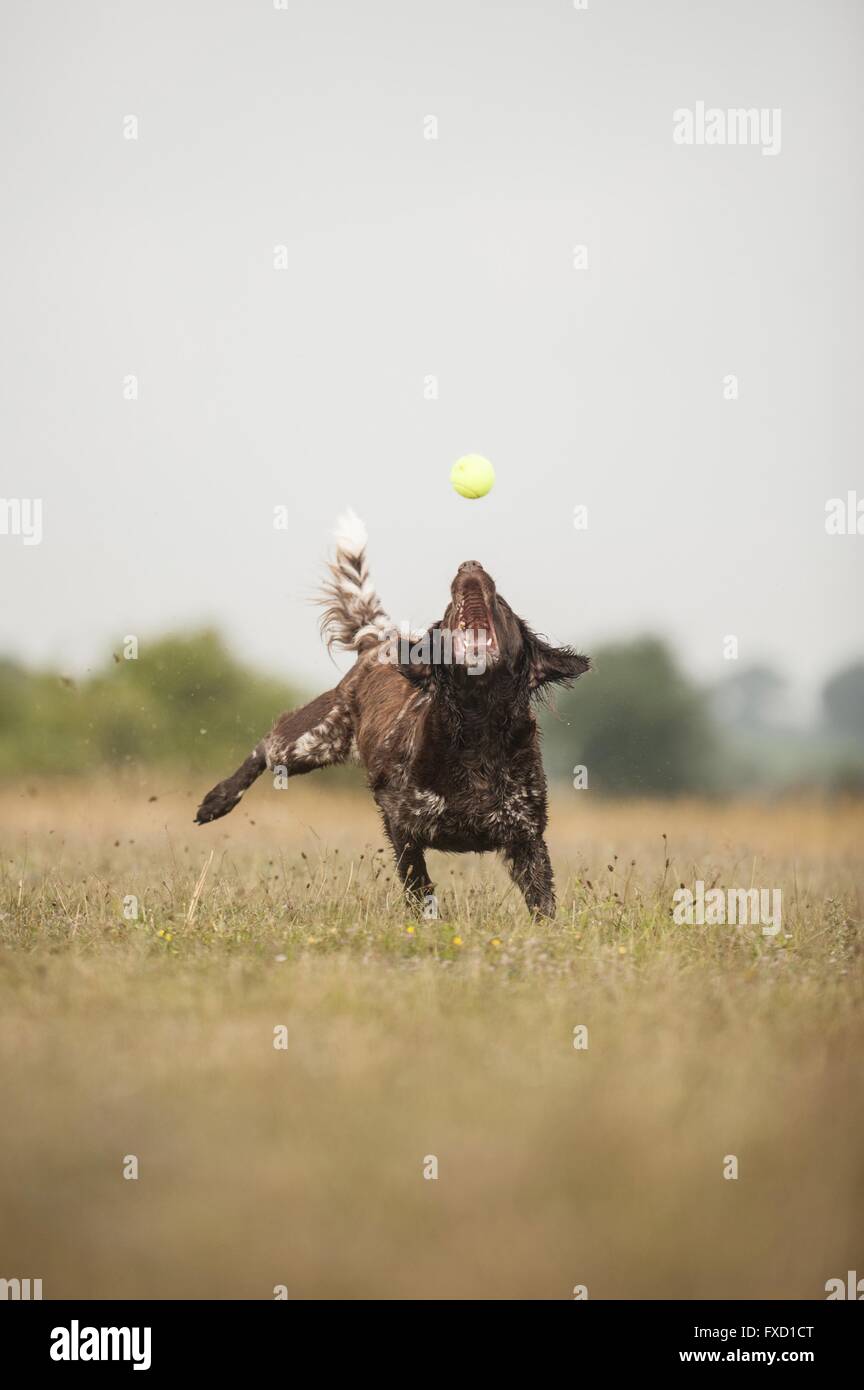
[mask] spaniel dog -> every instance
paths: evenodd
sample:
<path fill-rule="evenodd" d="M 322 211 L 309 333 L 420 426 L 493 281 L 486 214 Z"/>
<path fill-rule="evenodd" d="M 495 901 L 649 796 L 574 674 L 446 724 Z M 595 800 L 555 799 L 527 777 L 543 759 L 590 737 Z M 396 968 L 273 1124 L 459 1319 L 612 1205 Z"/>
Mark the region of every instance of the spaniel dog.
<path fill-rule="evenodd" d="M 480 563 L 469 560 L 459 566 L 443 618 L 422 634 L 399 632 L 384 612 L 368 574 L 364 525 L 350 513 L 336 528 L 336 555 L 325 590 L 323 628 L 329 643 L 356 652 L 357 661 L 337 686 L 296 710 L 282 714 L 240 767 L 206 794 L 196 816 L 199 825 L 226 815 L 265 768 L 289 777 L 354 758 L 363 764 L 410 901 L 426 901 L 434 892 L 423 853 L 428 848 L 451 852 L 500 851 L 531 912 L 552 917 L 555 911 L 553 876 L 544 834 L 547 821 L 547 791 L 533 702 L 552 683 L 568 684 L 589 669 L 590 660 L 568 647 L 552 647 L 514 613 Z"/>

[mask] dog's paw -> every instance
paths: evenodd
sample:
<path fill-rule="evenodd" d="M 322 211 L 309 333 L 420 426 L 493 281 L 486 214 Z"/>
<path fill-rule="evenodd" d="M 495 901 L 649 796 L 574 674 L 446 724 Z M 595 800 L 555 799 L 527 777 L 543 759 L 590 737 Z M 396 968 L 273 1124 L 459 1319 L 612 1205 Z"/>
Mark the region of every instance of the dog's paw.
<path fill-rule="evenodd" d="M 232 810 L 240 800 L 240 796 L 233 793 L 227 793 L 221 785 L 212 789 L 205 797 L 197 811 L 194 823 L 200 825 L 206 824 L 225 815 Z"/>

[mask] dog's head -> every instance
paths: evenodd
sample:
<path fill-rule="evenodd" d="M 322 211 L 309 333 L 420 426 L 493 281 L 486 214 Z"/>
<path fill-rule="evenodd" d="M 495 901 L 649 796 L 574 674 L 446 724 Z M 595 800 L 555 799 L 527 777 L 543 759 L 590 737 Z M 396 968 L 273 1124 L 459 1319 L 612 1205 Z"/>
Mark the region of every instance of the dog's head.
<path fill-rule="evenodd" d="M 494 581 L 479 562 L 467 561 L 460 565 L 451 585 L 451 598 L 441 621 L 431 629 L 431 659 L 413 672 L 415 679 L 447 680 L 458 688 L 478 694 L 485 689 L 507 685 L 514 693 L 536 694 L 552 683 L 568 684 L 590 668 L 590 660 L 567 647 L 552 647 L 540 637 L 517 615 L 498 592 Z"/>

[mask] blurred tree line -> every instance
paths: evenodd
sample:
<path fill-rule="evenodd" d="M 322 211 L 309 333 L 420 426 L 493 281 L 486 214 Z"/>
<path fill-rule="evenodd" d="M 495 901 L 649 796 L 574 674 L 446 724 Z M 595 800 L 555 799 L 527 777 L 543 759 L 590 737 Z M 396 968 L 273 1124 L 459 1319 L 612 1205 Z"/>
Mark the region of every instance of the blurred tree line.
<path fill-rule="evenodd" d="M 857 663 L 833 675 L 822 689 L 819 718 L 810 727 L 793 723 L 783 712 L 788 683 L 777 672 L 763 665 L 747 666 L 709 687 L 698 686 L 681 670 L 668 646 L 659 639 L 648 637 L 600 647 L 594 655 L 594 670 L 556 700 L 543 719 L 547 766 L 551 775 L 574 777 L 580 764 L 586 767 L 589 787 L 615 794 L 678 794 L 692 792 L 723 795 L 755 791 L 823 790 L 864 795 L 864 663 Z"/>
<path fill-rule="evenodd" d="M 614 794 L 674 794 L 707 789 L 712 783 L 717 750 L 717 736 L 705 698 L 678 668 L 668 648 L 660 640 L 645 638 L 630 642 L 606 645 L 593 654 L 593 671 L 578 680 L 573 689 L 554 696 L 543 717 L 545 763 L 551 776 L 572 776 L 580 766 L 585 768 L 588 788 Z"/>
<path fill-rule="evenodd" d="M 240 762 L 271 724 L 276 713 L 303 701 L 301 692 L 272 677 L 254 673 L 233 658 L 216 632 L 205 631 L 188 635 L 170 635 L 146 645 L 138 659 L 127 659 L 115 653 L 104 670 L 77 682 L 50 672 L 32 672 L 9 660 L 0 660 L 0 775 L 33 772 L 76 773 L 100 766 L 116 767 L 143 762 L 164 763 L 193 768 L 211 768 Z"/>
<path fill-rule="evenodd" d="M 864 663 L 854 664 L 832 676 L 823 689 L 820 720 L 810 729 L 783 722 L 784 680 L 770 668 L 758 665 L 737 671 L 711 688 L 699 687 L 684 673 L 666 643 L 654 637 L 603 645 L 594 652 L 594 669 L 570 691 L 559 691 L 541 715 L 546 766 L 551 779 L 572 781 L 584 767 L 589 789 L 613 795 L 723 794 L 751 790 L 823 788 L 864 794 Z M 239 762 L 280 712 L 303 702 L 310 694 L 238 663 L 215 631 L 171 635 L 145 645 L 138 660 L 115 653 L 103 669 L 79 682 L 0 659 L 0 775 L 81 772 L 154 762 L 194 770 L 227 771 Z"/>

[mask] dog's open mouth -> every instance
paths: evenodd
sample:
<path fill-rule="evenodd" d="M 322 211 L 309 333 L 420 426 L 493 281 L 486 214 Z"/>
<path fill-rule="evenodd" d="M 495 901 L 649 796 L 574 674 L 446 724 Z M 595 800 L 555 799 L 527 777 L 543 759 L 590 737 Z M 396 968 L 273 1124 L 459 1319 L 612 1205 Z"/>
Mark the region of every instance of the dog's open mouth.
<path fill-rule="evenodd" d="M 451 623 L 453 658 L 457 663 L 469 665 L 481 665 L 495 660 L 499 654 L 496 632 L 489 608 L 479 585 L 465 586 L 460 596 L 454 601 L 454 612 Z"/>

